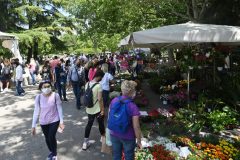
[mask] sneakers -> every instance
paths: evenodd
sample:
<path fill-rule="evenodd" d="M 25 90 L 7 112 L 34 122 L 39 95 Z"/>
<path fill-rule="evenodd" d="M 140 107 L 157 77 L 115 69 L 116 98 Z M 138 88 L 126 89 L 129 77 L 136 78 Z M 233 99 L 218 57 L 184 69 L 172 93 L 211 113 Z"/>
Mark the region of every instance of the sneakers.
<path fill-rule="evenodd" d="M 53 156 L 51 160 L 57 160 L 57 156 Z"/>
<path fill-rule="evenodd" d="M 4 93 L 8 92 L 8 88 L 6 88 L 1 92 Z"/>
<path fill-rule="evenodd" d="M 67 102 L 69 100 L 67 99 L 63 99 L 63 101 Z"/>
<path fill-rule="evenodd" d="M 57 156 L 53 156 L 53 153 L 51 151 L 47 158 L 47 160 L 57 160 Z"/>
<path fill-rule="evenodd" d="M 53 154 L 54 153 L 50 152 L 47 158 L 47 160 L 52 160 Z"/>
<path fill-rule="evenodd" d="M 90 145 L 90 143 L 88 142 L 84 142 L 82 148 L 82 150 L 87 150 L 87 149 Z"/>
<path fill-rule="evenodd" d="M 25 93 L 22 93 L 18 96 L 25 96 Z"/>

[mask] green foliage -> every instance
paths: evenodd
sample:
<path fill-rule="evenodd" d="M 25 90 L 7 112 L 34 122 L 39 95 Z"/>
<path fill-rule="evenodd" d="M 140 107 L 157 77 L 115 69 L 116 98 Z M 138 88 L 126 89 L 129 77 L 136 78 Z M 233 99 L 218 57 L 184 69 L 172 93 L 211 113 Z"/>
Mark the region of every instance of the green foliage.
<path fill-rule="evenodd" d="M 3 58 L 1 57 L 6 58 L 11 58 L 12 56 L 12 52 L 10 50 L 3 47 L 0 47 L 0 58 Z"/>
<path fill-rule="evenodd" d="M 206 122 L 206 114 L 203 110 L 202 108 L 191 109 L 181 108 L 176 114 L 176 119 L 184 123 L 188 129 L 192 132 L 197 132 L 202 130 Z"/>
<path fill-rule="evenodd" d="M 208 121 L 207 122 L 210 126 L 210 127 L 214 132 L 218 132 L 224 130 L 226 126 L 231 125 L 238 125 L 239 123 L 236 118 L 238 114 L 233 110 L 231 109 L 227 106 L 226 106 L 221 110 L 215 110 L 208 115 L 207 118 Z"/>
<path fill-rule="evenodd" d="M 152 77 L 157 77 L 158 76 L 157 72 L 143 72 L 143 78 L 145 79 L 154 78 Z"/>
<path fill-rule="evenodd" d="M 163 83 L 163 79 L 159 77 L 155 77 L 153 78 L 152 76 L 151 80 L 150 78 L 148 82 L 152 90 L 156 93 L 160 93 L 160 87 Z"/>
<path fill-rule="evenodd" d="M 212 144 L 217 145 L 219 142 L 219 137 L 215 135 L 211 134 L 209 135 L 207 135 L 203 137 L 197 136 L 196 135 L 191 138 L 194 142 L 194 143 L 198 143 L 203 142 Z"/>
<path fill-rule="evenodd" d="M 176 119 L 184 123 L 190 131 L 195 132 L 202 131 L 200 130 L 206 129 L 215 132 L 219 132 L 223 130 L 229 125 L 238 125 L 239 123 L 237 119 L 239 115 L 236 111 L 232 109 L 224 103 L 221 101 L 217 100 L 213 103 L 212 101 L 211 103 L 216 105 L 215 106 L 214 108 L 210 108 L 207 97 L 201 96 L 198 101 L 198 102 L 191 104 L 187 107 L 179 109 L 179 110 L 176 114 Z M 220 107 L 220 106 L 224 105 L 224 107 Z M 217 108 L 216 106 L 220 105 Z M 212 110 L 207 110 L 210 109 Z"/>
<path fill-rule="evenodd" d="M 1 31 L 17 33 L 20 39 L 20 47 L 21 51 L 29 56 L 33 54 L 44 54 L 64 52 L 87 52 L 92 53 L 108 51 L 116 51 L 118 42 L 121 38 L 129 34 L 130 32 L 157 27 L 170 24 L 182 23 L 187 21 L 202 22 L 215 22 L 219 24 L 239 24 L 237 15 L 238 11 L 236 8 L 239 3 L 238 1 L 228 2 L 225 0 L 220 2 L 215 0 L 212 1 L 198 0 L 191 1 L 187 0 L 117 0 L 32 0 L 27 1 L 3 0 L 0 3 L 1 14 L 0 19 L 1 23 L 0 28 Z M 24 32 L 27 30 L 32 30 L 29 32 L 41 32 L 36 34 Z M 38 37 L 45 31 L 44 38 Z M 68 11 L 67 15 L 62 11 Z M 65 38 L 69 36 L 75 38 Z M 37 49 L 33 50 L 37 44 Z M 226 3 L 228 7 L 224 7 Z M 74 35 L 77 31 L 78 35 Z M 31 49 L 33 53 L 30 53 Z"/>

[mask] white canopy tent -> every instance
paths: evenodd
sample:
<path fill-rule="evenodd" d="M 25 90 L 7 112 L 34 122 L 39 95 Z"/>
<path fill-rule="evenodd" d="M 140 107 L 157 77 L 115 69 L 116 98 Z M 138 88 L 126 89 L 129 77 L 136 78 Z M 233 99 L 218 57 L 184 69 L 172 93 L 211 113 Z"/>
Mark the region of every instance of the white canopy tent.
<path fill-rule="evenodd" d="M 16 36 L 6 33 L 2 32 L 0 32 L 0 40 L 3 40 L 2 45 L 4 47 L 10 49 L 13 54 L 15 58 L 18 58 L 20 63 L 22 63 L 23 60 L 19 50 L 18 39 Z"/>
<path fill-rule="evenodd" d="M 136 32 L 134 32 L 128 36 L 121 40 L 119 45 L 123 46 L 127 45 L 137 47 L 147 47 L 151 48 L 162 47 L 177 47 L 185 45 L 190 45 L 200 43 L 222 43 L 230 45 L 240 45 L 240 27 L 220 25 L 203 24 L 199 24 L 188 22 L 188 23 L 172 25 L 155 28 Z"/>
<path fill-rule="evenodd" d="M 136 32 L 134 32 L 128 36 L 121 40 L 119 45 L 124 46 L 142 47 L 157 48 L 163 47 L 170 48 L 179 48 L 177 47 L 192 45 L 200 43 L 219 43 L 227 45 L 240 45 L 240 27 L 232 26 L 221 25 L 203 24 L 199 24 L 188 22 L 188 23 L 172 25 L 155 28 Z M 188 71 L 188 96 L 190 87 L 189 84 L 190 75 L 190 71 Z"/>

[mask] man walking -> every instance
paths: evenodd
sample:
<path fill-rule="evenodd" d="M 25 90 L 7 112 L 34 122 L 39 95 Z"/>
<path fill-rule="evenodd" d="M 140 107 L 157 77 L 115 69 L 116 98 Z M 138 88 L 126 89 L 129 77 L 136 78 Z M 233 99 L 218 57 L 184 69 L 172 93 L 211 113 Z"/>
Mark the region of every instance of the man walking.
<path fill-rule="evenodd" d="M 14 65 L 16 68 L 15 81 L 16 79 L 16 96 L 24 96 L 25 91 L 23 89 L 21 85 L 21 84 L 23 80 L 23 68 L 21 64 L 20 64 L 18 60 L 16 60 L 14 64 Z"/>
<path fill-rule="evenodd" d="M 81 107 L 81 100 L 80 102 L 81 94 L 81 87 L 84 86 L 85 82 L 85 76 L 84 67 L 83 67 L 81 62 L 80 59 L 77 59 L 75 63 L 76 64 L 72 66 L 69 71 L 67 80 L 68 86 L 71 82 L 73 89 L 73 90 L 76 100 L 76 107 L 79 111 Z"/>

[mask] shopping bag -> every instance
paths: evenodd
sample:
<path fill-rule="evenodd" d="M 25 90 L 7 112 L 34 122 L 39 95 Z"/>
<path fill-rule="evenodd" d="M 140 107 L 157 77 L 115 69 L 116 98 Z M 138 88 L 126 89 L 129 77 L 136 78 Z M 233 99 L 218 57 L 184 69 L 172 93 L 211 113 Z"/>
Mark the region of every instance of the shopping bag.
<path fill-rule="evenodd" d="M 106 137 L 103 137 L 102 139 L 102 143 L 101 152 L 104 153 L 108 154 L 112 154 L 112 148 L 106 144 Z"/>
<path fill-rule="evenodd" d="M 105 132 L 106 136 L 106 143 L 108 146 L 112 146 L 112 144 L 110 136 L 110 131 L 107 127 L 106 130 L 106 134 Z"/>

